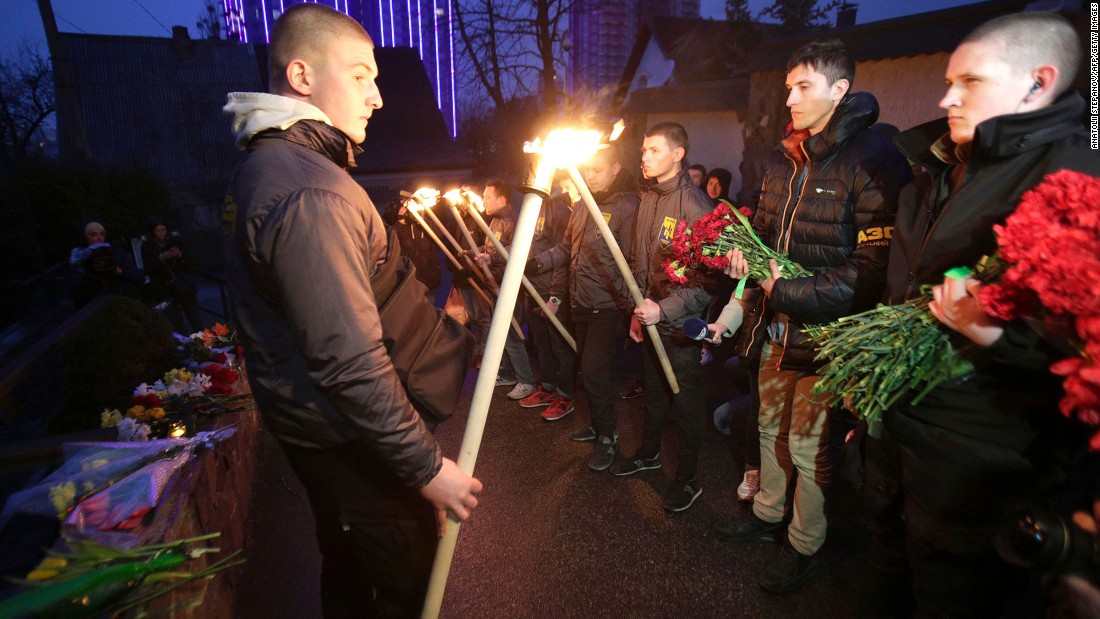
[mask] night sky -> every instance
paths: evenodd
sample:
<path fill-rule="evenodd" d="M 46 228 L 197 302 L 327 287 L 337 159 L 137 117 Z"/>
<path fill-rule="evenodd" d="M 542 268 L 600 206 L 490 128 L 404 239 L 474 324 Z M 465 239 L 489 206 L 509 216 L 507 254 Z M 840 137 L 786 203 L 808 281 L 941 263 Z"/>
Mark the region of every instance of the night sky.
<path fill-rule="evenodd" d="M 84 32 L 92 34 L 113 34 L 169 37 L 172 25 L 183 25 L 188 27 L 193 38 L 199 36 L 195 23 L 203 12 L 204 0 L 52 0 L 59 30 L 63 32 Z M 36 0 L 3 0 L 3 17 L 0 21 L 0 57 L 6 58 L 15 54 L 20 43 L 25 41 L 45 53 L 44 33 Z M 911 0 L 904 2 L 893 0 L 865 0 L 859 3 L 858 24 L 971 3 L 975 0 Z M 702 17 L 724 18 L 724 0 L 702 0 Z M 770 0 L 750 0 L 750 6 L 755 13 L 763 6 L 770 4 Z"/>

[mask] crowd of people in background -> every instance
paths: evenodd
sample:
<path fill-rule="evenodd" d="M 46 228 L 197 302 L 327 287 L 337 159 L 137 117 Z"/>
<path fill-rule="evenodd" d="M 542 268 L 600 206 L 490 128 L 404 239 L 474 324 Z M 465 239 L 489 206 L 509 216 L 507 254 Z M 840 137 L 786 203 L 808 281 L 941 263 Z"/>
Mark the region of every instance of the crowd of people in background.
<path fill-rule="evenodd" d="M 902 132 L 880 124 L 876 96 L 856 89 L 855 63 L 841 40 L 816 41 L 795 52 L 787 64 L 786 90 L 791 119 L 748 210 L 759 238 L 813 273 L 807 277 L 788 277 L 773 264 L 771 275 L 732 298 L 732 284 L 750 274 L 743 251 L 734 249 L 726 275 L 707 286 L 671 284 L 663 269 L 677 222 L 693 222 L 731 196 L 731 172 L 688 163 L 689 137 L 681 125 L 667 121 L 647 128 L 641 148 L 641 170 L 629 169 L 617 143 L 609 144 L 582 167 L 584 177 L 645 299 L 636 305 L 595 223 L 565 178 L 542 207 L 525 272 L 551 312 L 576 340 L 575 353 L 527 293 L 521 292 L 515 313 L 531 341 L 510 331 L 497 383 L 520 408 L 539 409 L 548 423 L 578 411 L 588 422 L 568 438 L 593 444 L 587 468 L 622 477 L 665 466 L 661 450 L 674 449 L 678 457 L 661 504 L 670 515 L 690 508 L 702 493 L 697 477 L 697 455 L 709 422 L 702 371 L 724 339 L 732 340 L 723 359 L 737 395 L 712 413 L 714 422 L 744 454 L 736 497 L 752 505 L 752 516 L 714 524 L 715 538 L 733 544 L 784 541 L 758 582 L 767 591 L 785 596 L 803 588 L 819 564 L 818 551 L 826 541 L 828 485 L 835 475 L 829 421 L 835 409 L 811 393 L 822 365 L 802 326 L 826 323 L 887 303 L 903 302 L 931 285 L 935 318 L 980 352 L 973 379 L 941 384 L 918 405 L 902 403 L 856 434 L 864 470 L 874 537 L 871 572 L 861 599 L 859 616 L 1006 616 L 1021 609 L 1036 613 L 1043 597 L 1036 574 L 1004 561 L 993 544 L 1011 503 L 1089 507 L 1098 489 L 1084 445 L 1085 430 L 1059 421 L 1057 380 L 1040 377 L 1054 357 L 1028 325 L 994 321 L 977 308 L 975 283 L 944 278 L 947 267 L 973 264 L 996 249 L 992 229 L 1044 175 L 1064 168 L 1100 176 L 1100 157 L 1088 147 L 1081 97 L 1069 87 L 1081 61 L 1080 42 L 1067 20 L 1047 12 L 996 18 L 969 35 L 950 57 L 942 119 Z M 641 346 L 641 392 L 646 399 L 640 445 L 620 445 L 612 361 L 629 338 Z M 507 249 L 516 223 L 509 184 L 493 179 L 481 189 L 493 233 Z M 491 308 L 466 293 L 461 295 L 483 347 Z M 493 243 L 484 238 L 476 257 L 499 281 L 505 261 Z M 649 339 L 655 335 L 667 353 L 679 390 L 672 393 Z M 703 342 L 686 337 L 681 327 L 690 319 L 703 319 L 711 329 Z M 587 397 L 580 411 L 572 399 L 576 371 Z M 459 291 L 471 274 L 456 268 L 453 284 Z M 746 418 L 745 433 L 731 431 L 733 415 Z M 667 423 L 675 426 L 672 444 L 661 444 Z M 1077 599 L 1100 600 L 1094 589 Z"/>
<path fill-rule="evenodd" d="M 191 265 L 185 259 L 178 235 L 172 233 L 164 219 L 155 218 L 149 221 L 148 232 L 129 243 L 119 240 L 109 240 L 106 227 L 98 219 L 85 219 L 79 227 L 80 243 L 70 251 L 68 276 L 72 301 L 76 308 L 83 307 L 100 295 L 122 296 L 147 303 L 165 316 L 177 332 L 195 333 L 204 329 L 197 298 L 198 291 Z"/>

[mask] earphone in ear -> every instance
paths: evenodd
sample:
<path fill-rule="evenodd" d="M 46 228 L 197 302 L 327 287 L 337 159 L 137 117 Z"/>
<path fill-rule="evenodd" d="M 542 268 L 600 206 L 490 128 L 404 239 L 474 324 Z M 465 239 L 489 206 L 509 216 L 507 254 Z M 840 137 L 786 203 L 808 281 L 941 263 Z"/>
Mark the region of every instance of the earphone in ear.
<path fill-rule="evenodd" d="M 1028 96 L 1029 97 L 1035 94 L 1040 90 L 1041 90 L 1042 86 L 1041 82 L 1035 81 L 1029 91 Z"/>

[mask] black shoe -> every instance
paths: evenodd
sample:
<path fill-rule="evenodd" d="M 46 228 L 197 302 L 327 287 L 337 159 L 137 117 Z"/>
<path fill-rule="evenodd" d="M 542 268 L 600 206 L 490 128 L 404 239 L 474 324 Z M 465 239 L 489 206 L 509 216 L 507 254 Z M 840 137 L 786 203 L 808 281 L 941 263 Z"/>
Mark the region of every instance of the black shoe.
<path fill-rule="evenodd" d="M 660 454 L 658 454 L 651 458 L 644 458 L 636 456 L 630 459 L 622 458 L 617 458 L 611 465 L 609 470 L 613 475 L 620 476 L 625 476 L 634 474 L 644 470 L 657 469 L 661 468 Z"/>
<path fill-rule="evenodd" d="M 594 471 L 602 471 L 610 467 L 616 454 L 616 442 L 612 437 L 602 436 L 595 442 L 593 452 L 588 462 L 588 468 Z"/>
<path fill-rule="evenodd" d="M 685 481 L 679 480 L 673 480 L 665 496 L 663 507 L 666 511 L 672 513 L 677 512 L 681 512 L 689 508 L 702 493 L 695 479 Z"/>
<path fill-rule="evenodd" d="M 778 555 L 771 563 L 761 576 L 759 582 L 760 586 L 768 592 L 778 595 L 789 595 L 799 590 L 809 581 L 809 577 L 819 564 L 817 555 L 803 555 L 788 544 L 784 544 L 781 548 Z"/>
<path fill-rule="evenodd" d="M 586 442 L 593 441 L 598 437 L 592 426 L 585 426 L 569 435 L 570 440 L 581 442 Z"/>
<path fill-rule="evenodd" d="M 644 396 L 645 394 L 645 389 L 639 382 L 633 385 L 626 391 L 618 393 L 621 399 L 632 399 Z"/>
<path fill-rule="evenodd" d="M 773 542 L 777 539 L 777 535 L 783 528 L 783 522 L 769 523 L 750 513 L 750 519 L 737 525 L 730 522 L 726 522 L 715 525 L 714 530 L 716 538 L 728 543 L 762 543 Z"/>

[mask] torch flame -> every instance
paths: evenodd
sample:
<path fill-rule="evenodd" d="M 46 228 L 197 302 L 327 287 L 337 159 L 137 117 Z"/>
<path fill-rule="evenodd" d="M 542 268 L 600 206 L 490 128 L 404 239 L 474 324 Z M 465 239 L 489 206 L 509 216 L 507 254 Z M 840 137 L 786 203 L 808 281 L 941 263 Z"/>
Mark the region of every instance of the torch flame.
<path fill-rule="evenodd" d="M 485 211 L 483 200 L 478 194 L 464 190 L 463 189 L 462 194 L 469 204 L 476 208 L 479 212 L 484 213 Z"/>
<path fill-rule="evenodd" d="M 614 141 L 618 139 L 625 129 L 625 123 L 622 118 L 618 118 L 615 122 L 611 133 L 609 137 L 609 141 Z"/>
<path fill-rule="evenodd" d="M 424 208 L 430 208 L 438 202 L 441 193 L 435 189 L 427 187 L 423 187 L 413 192 L 412 199 Z"/>
<path fill-rule="evenodd" d="M 538 138 L 532 142 L 524 142 L 524 152 L 541 154 L 557 168 L 568 168 L 587 160 L 600 148 L 600 133 L 594 130 L 584 131 L 570 129 L 557 129 L 550 133 L 544 143 Z"/>

